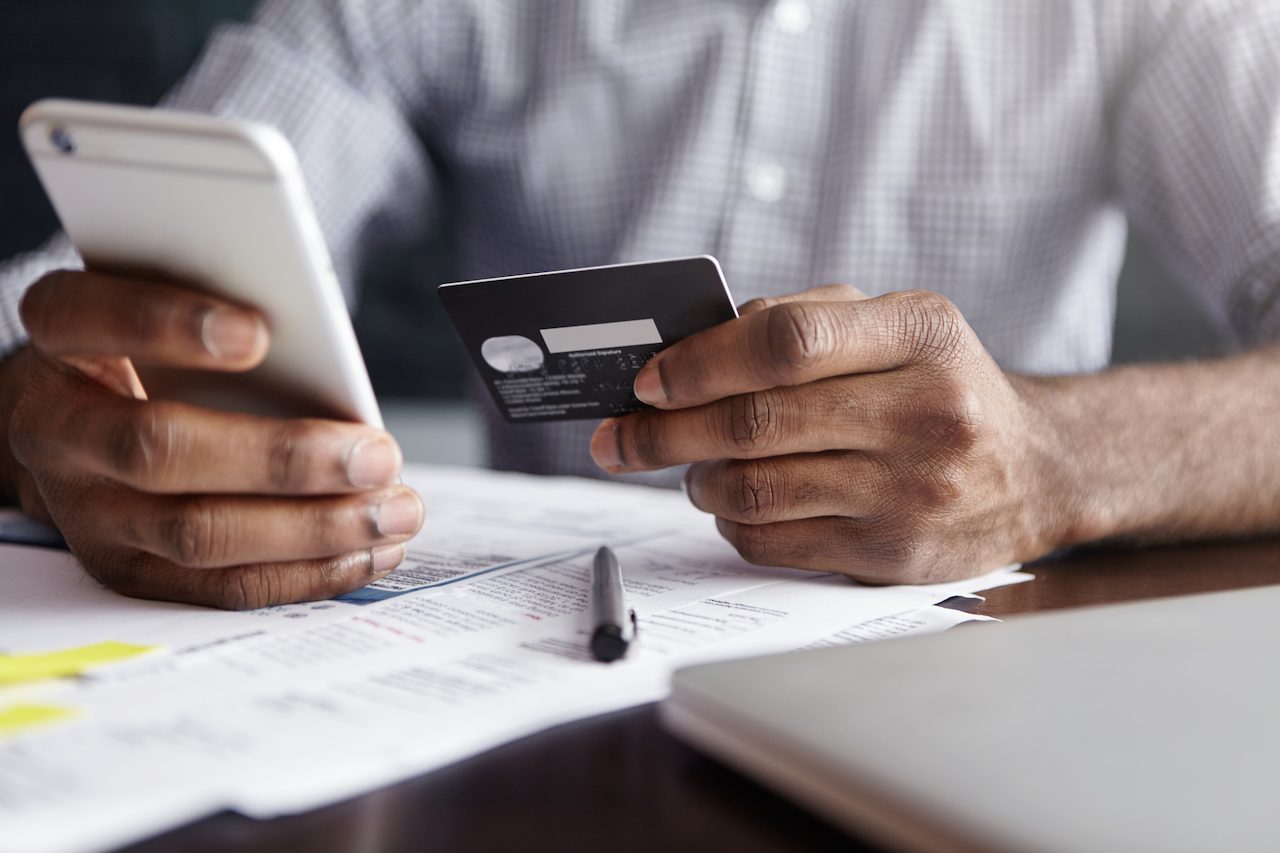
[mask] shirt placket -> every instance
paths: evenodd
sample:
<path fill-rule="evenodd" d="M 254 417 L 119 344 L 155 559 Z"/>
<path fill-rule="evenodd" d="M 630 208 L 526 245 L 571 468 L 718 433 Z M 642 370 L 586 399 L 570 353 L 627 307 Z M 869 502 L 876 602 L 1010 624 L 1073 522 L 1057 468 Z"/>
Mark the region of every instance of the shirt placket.
<path fill-rule="evenodd" d="M 738 302 L 771 293 L 796 291 L 812 285 L 813 245 L 820 214 L 822 167 L 827 144 L 832 63 L 829 55 L 838 41 L 834 8 L 811 0 L 775 0 L 762 8 L 752 32 L 750 65 L 745 86 L 732 186 L 718 253 Z"/>

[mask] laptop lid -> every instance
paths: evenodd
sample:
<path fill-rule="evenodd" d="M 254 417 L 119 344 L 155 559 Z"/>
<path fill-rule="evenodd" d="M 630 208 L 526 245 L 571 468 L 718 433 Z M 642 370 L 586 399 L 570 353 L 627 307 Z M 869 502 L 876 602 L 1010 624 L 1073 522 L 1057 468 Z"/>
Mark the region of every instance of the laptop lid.
<path fill-rule="evenodd" d="M 1020 617 L 1002 624 L 886 643 L 825 649 L 692 667 L 678 672 L 661 711 L 664 722 L 675 734 L 859 834 L 911 849 L 1091 851 L 1280 850 L 1280 586 Z"/>

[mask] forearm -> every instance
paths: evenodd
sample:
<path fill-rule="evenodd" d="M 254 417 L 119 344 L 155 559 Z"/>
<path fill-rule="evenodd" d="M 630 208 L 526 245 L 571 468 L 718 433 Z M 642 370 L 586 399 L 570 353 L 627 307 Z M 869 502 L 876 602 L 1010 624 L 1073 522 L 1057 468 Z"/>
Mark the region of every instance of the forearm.
<path fill-rule="evenodd" d="M 1107 539 L 1169 541 L 1280 532 L 1280 346 L 1272 346 L 1232 358 L 1212 361 L 1125 367 L 1090 376 L 1051 378 L 1015 377 L 1014 383 L 1041 417 L 1045 432 L 1035 447 L 1042 515 L 1054 528 L 1047 537 L 1060 547 Z"/>

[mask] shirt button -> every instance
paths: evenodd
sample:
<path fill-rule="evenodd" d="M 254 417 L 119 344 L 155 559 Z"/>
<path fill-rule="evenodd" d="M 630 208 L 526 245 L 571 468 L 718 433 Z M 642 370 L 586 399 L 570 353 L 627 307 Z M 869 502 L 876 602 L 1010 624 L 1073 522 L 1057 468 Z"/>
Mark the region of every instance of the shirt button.
<path fill-rule="evenodd" d="M 779 201 L 786 193 L 787 177 L 786 170 L 776 162 L 769 161 L 757 164 L 748 171 L 746 178 L 748 189 L 755 198 L 762 202 L 771 203 Z"/>
<path fill-rule="evenodd" d="M 812 12 L 809 3 L 804 0 L 778 0 L 773 9 L 772 15 L 774 24 L 784 32 L 797 35 L 805 32 L 809 29 L 812 19 Z"/>

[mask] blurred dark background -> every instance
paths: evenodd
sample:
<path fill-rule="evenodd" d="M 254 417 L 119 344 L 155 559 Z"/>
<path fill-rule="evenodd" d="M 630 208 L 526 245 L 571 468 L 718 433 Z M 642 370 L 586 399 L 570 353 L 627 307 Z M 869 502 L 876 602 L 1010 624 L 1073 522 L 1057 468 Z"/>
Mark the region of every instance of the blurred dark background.
<path fill-rule="evenodd" d="M 196 58 L 210 29 L 220 20 L 246 18 L 257 0 L 4 0 L 0 21 L 0 224 L 0 259 L 39 246 L 57 225 L 21 150 L 15 130 L 21 109 L 38 98 L 56 96 L 152 105 Z M 382 398 L 454 398 L 464 395 L 465 375 L 462 354 L 437 305 L 433 285 L 452 278 L 446 237 L 440 236 L 428 244 L 380 254 L 362 273 L 363 298 L 355 322 L 375 387 Z M 1114 361 L 1118 363 L 1209 354 L 1221 349 L 1220 337 L 1181 286 L 1167 275 L 1139 237 L 1132 239 L 1121 284 Z"/>
<path fill-rule="evenodd" d="M 56 220 L 22 151 L 16 129 L 19 115 L 32 101 L 45 97 L 63 97 L 153 105 L 196 59 L 210 30 L 221 20 L 246 18 L 258 0 L 0 0 L 0 161 L 0 259 L 40 246 L 56 228 Z M 453 279 L 445 234 L 422 245 L 381 252 L 361 273 L 363 298 L 354 322 L 379 397 L 408 398 L 459 398 L 465 396 L 465 356 L 437 303 L 433 285 Z"/>

